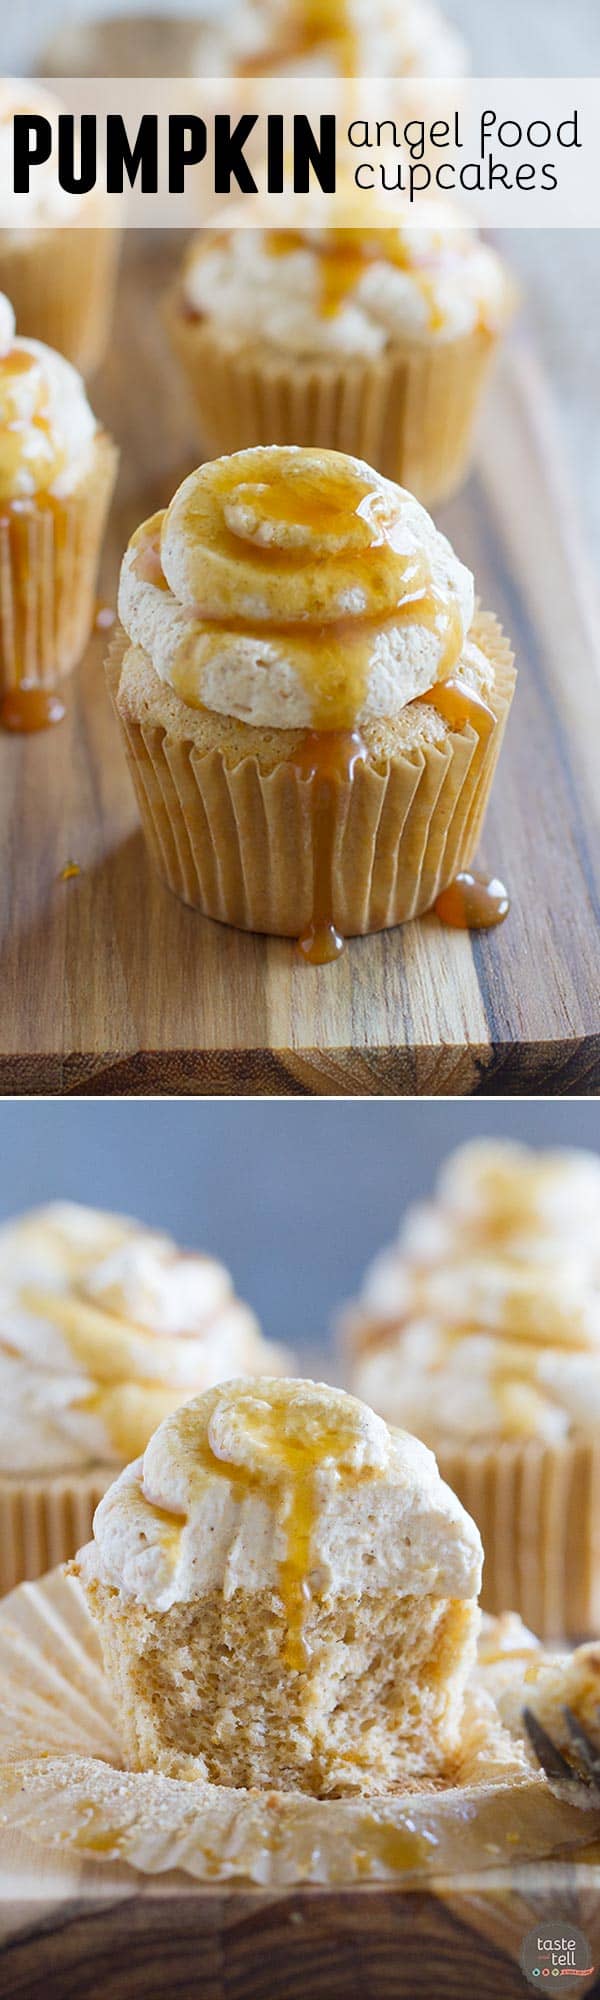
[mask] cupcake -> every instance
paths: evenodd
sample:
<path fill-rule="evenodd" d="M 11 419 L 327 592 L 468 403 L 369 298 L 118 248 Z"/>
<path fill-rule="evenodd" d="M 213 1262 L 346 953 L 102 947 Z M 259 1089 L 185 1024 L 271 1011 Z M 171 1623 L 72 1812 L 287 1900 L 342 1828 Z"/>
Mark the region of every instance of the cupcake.
<path fill-rule="evenodd" d="M 486 1141 L 468 1146 L 449 1158 L 439 1179 L 437 1201 L 410 1209 L 397 1245 L 375 1260 L 358 1303 L 344 1317 L 354 1386 L 389 1420 L 415 1427 L 436 1451 L 442 1471 L 479 1523 L 486 1554 L 482 1604 L 493 1612 L 514 1608 L 544 1637 L 581 1636 L 600 1629 L 600 1447 L 596 1434 L 600 1421 L 600 1161 L 593 1153 L 561 1151 L 538 1153 L 511 1143 Z"/>
<path fill-rule="evenodd" d="M 12 1224 L 0 1234 L 0 1591 L 67 1558 L 90 1533 L 94 1507 L 117 1470 L 142 1451 L 158 1422 L 186 1399 L 233 1373 L 255 1373 L 267 1364 L 274 1371 L 287 1365 L 283 1351 L 264 1341 L 252 1311 L 235 1296 L 227 1270 L 210 1256 L 182 1253 L 171 1239 L 130 1221 L 59 1203 Z"/>
<path fill-rule="evenodd" d="M 8 729 L 36 729 L 60 718 L 64 712 L 55 690 L 78 662 L 85 647 L 93 620 L 99 553 L 117 467 L 116 447 L 98 424 L 87 401 L 81 378 L 67 360 L 36 340 L 16 338 L 13 306 L 0 294 L 0 720 Z"/>
<path fill-rule="evenodd" d="M 51 160 L 36 166 L 29 195 L 21 197 L 11 193 L 2 206 L 3 221 L 9 226 L 0 227 L 0 287 L 13 301 L 20 333 L 58 349 L 86 377 L 96 369 L 108 344 L 113 308 L 120 237 L 115 225 L 111 198 L 94 190 L 81 196 L 68 195 L 60 188 L 54 164 Z M 16 113 L 25 112 L 45 117 L 55 124 L 62 107 L 54 96 L 28 82 L 23 85 L 4 78 L 0 83 L 0 184 L 4 190 L 12 187 L 12 122 Z"/>
<path fill-rule="evenodd" d="M 332 452 L 273 447 L 248 450 L 203 466 L 183 482 L 165 512 L 144 523 L 134 535 L 122 564 L 119 598 L 121 625 L 110 650 L 108 673 L 151 852 L 168 887 L 207 915 L 249 930 L 297 937 L 308 959 L 336 957 L 344 937 L 381 929 L 423 912 L 466 865 L 475 848 L 514 686 L 511 654 L 494 619 L 474 610 L 473 580 L 417 501 L 356 459 Z"/>
<path fill-rule="evenodd" d="M 172 344 L 184 367 L 205 448 L 216 453 L 258 444 L 293 444 L 333 448 L 358 455 L 429 503 L 448 496 L 468 470 L 477 407 L 499 337 L 512 309 L 513 292 L 502 263 L 473 230 L 462 227 L 437 203 L 428 226 L 370 229 L 208 231 L 193 244 L 165 308 Z"/>
<path fill-rule="evenodd" d="M 434 1458 L 415 1438 L 389 1428 L 353 1397 L 319 1383 L 260 1378 L 254 1383 L 231 1381 L 190 1403 L 162 1424 L 142 1455 L 111 1488 L 96 1512 L 93 1541 L 76 1567 L 99 1627 L 107 1671 L 114 1686 L 127 1762 L 135 1769 L 206 1780 L 215 1785 L 305 1793 L 321 1799 L 392 1791 L 403 1780 L 432 1778 L 444 1771 L 458 1750 L 466 1686 L 475 1659 L 481 1548 L 476 1528 L 439 1476 Z"/>

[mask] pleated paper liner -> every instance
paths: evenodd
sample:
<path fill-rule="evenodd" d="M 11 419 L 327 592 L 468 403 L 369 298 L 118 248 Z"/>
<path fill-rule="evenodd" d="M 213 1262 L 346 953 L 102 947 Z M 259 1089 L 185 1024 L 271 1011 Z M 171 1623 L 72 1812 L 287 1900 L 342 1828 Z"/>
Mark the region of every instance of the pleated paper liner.
<path fill-rule="evenodd" d="M 336 1883 L 375 1880 L 411 1882 L 423 1877 L 457 1875 L 577 1850 L 599 1836 L 600 1813 L 584 1813 L 556 1799 L 513 1737 L 491 1738 L 489 1697 L 474 1690 L 470 1696 L 463 1755 L 454 1786 L 370 1799 L 315 1801 L 299 1794 L 251 1793 L 126 1771 L 122 1765 L 118 1727 L 96 1635 L 77 1582 L 59 1572 L 16 1590 L 0 1607 L 0 1819 L 6 1834 L 21 1833 L 48 1853 L 126 1862 L 149 1876 L 180 1868 L 197 1881 L 247 1881 L 268 1886 L 296 1882 Z"/>
<path fill-rule="evenodd" d="M 485 1550 L 482 1605 L 494 1615 L 511 1607 L 543 1638 L 581 1638 L 600 1632 L 600 1443 L 582 1439 L 547 1445 L 536 1441 L 506 1442 L 495 1445 L 436 1449 L 441 1472 L 479 1526 Z"/>
<path fill-rule="evenodd" d="M 39 340 L 66 356 L 85 377 L 93 373 L 102 359 L 108 344 L 112 319 L 120 245 L 119 231 L 109 227 L 83 229 L 68 227 L 0 233 L 0 290 L 8 296 L 14 308 L 18 335 Z"/>
<path fill-rule="evenodd" d="M 91 1536 L 95 1509 L 115 1474 L 114 1467 L 105 1467 L 88 1473 L 34 1478 L 0 1477 L 0 1595 L 5 1595 L 23 1581 L 37 1579 L 50 1569 L 70 1559 Z"/>
<path fill-rule="evenodd" d="M 30 687 L 53 687 L 75 667 L 85 648 L 93 622 L 99 554 L 118 464 L 118 452 L 107 434 L 100 432 L 96 440 L 92 467 L 80 486 L 65 496 L 39 495 L 0 515 L 0 695 L 25 683 Z"/>
<path fill-rule="evenodd" d="M 212 323 L 184 317 L 180 292 L 173 292 L 166 302 L 166 321 L 171 342 L 184 371 L 198 419 L 199 433 L 207 454 L 219 455 L 252 445 L 291 444 L 337 449 L 365 460 L 428 504 L 446 499 L 461 484 L 469 468 L 476 412 L 497 344 L 496 337 L 480 327 L 449 341 L 396 343 L 388 354 L 372 359 L 307 361 L 297 357 L 274 359 L 266 352 L 226 352 Z"/>
<path fill-rule="evenodd" d="M 314 910 L 319 788 L 286 759 L 265 770 L 248 747 L 259 733 L 235 724 L 243 750 L 237 758 L 218 747 L 201 750 L 194 738 L 194 714 L 178 701 L 172 731 L 135 716 L 133 700 L 120 696 L 120 670 L 129 641 L 119 629 L 112 641 L 107 666 L 109 684 L 123 733 L 145 834 L 157 869 L 173 893 L 213 918 L 252 931 L 297 937 L 310 927 Z M 357 764 L 351 782 L 340 782 L 336 791 L 331 897 L 333 922 L 345 938 L 400 924 L 430 908 L 439 892 L 472 860 L 497 760 L 515 682 L 511 651 L 494 617 L 479 613 L 471 634 L 494 665 L 495 681 L 489 700 L 496 722 L 486 738 L 470 724 L 389 759 L 379 769 L 374 760 Z M 150 661 L 140 652 L 141 663 L 153 678 Z"/>

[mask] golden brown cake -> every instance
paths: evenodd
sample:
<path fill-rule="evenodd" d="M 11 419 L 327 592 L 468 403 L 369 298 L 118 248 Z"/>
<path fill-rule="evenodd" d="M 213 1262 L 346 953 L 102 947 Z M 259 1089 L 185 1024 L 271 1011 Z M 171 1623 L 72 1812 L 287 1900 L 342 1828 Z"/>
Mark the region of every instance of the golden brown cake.
<path fill-rule="evenodd" d="M 164 1422 L 142 1456 L 109 1491 L 95 1516 L 94 1541 L 78 1561 L 90 1608 L 98 1618 L 107 1669 L 114 1686 L 129 1758 L 135 1768 L 200 1777 L 218 1785 L 298 1790 L 321 1798 L 372 1793 L 443 1773 L 459 1741 L 465 1687 L 475 1656 L 481 1553 L 478 1531 L 440 1478 L 432 1454 L 406 1433 L 392 1432 L 362 1404 L 322 1383 L 263 1379 L 232 1381 L 196 1400 Z"/>
<path fill-rule="evenodd" d="M 427 909 L 473 857 L 515 682 L 510 651 L 493 618 L 475 611 L 473 580 L 417 501 L 361 462 L 337 453 L 273 447 L 242 452 L 202 467 L 182 483 L 166 512 L 141 525 L 123 561 L 119 598 L 121 628 L 107 668 L 151 852 L 164 879 L 183 899 L 224 923 L 299 938 L 306 956 L 319 962 L 337 955 L 344 937 L 394 925 Z"/>
<path fill-rule="evenodd" d="M 435 1450 L 443 1472 L 478 1521 L 486 1553 L 482 1603 L 495 1612 L 514 1607 L 543 1636 L 582 1636 L 600 1627 L 600 1453 L 597 1436 L 600 1407 L 600 1163 L 594 1154 L 563 1149 L 544 1154 L 503 1141 L 481 1141 L 452 1154 L 440 1174 L 436 1199 L 409 1210 L 397 1244 L 374 1260 L 359 1300 L 345 1313 L 344 1332 L 353 1385 L 389 1420 L 417 1428 Z"/>

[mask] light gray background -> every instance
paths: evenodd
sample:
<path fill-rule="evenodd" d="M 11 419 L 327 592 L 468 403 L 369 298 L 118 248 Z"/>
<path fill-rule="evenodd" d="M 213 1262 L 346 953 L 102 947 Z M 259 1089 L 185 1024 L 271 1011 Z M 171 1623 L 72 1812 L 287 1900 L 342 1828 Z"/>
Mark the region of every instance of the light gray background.
<path fill-rule="evenodd" d="M 537 1144 L 578 1144 L 600 1149 L 600 1106 L 593 1102 L 457 1103 L 380 1100 L 374 1101 L 139 1101 L 21 1102 L 0 1105 L 0 1217 L 56 1195 L 124 1210 L 173 1231 L 188 1247 L 205 1247 L 222 1256 L 232 1269 L 238 1286 L 259 1313 L 268 1332 L 300 1348 L 320 1342 L 341 1299 L 355 1288 L 368 1257 L 394 1234 L 405 1202 L 429 1190 L 439 1161 L 451 1147 L 475 1135 L 506 1134 Z"/>
<path fill-rule="evenodd" d="M 600 546 L 600 339 L 600 236 L 596 231 L 505 231 L 504 246 L 521 281 L 527 304 L 527 314 L 553 380 L 560 409 L 572 480 L 586 524 L 590 549 Z M 445 11 L 462 30 L 471 47 L 473 72 L 482 75 L 529 75 L 600 76 L 600 0 L 440 0 Z M 34 71 L 42 49 L 59 22 L 120 12 L 200 15 L 222 4 L 217 0 L 156 0 L 153 8 L 133 0 L 73 0 L 65 7 L 62 0 L 28 0 L 28 6 L 12 6 L 9 0 L 0 0 L 0 59 L 4 72 Z"/>

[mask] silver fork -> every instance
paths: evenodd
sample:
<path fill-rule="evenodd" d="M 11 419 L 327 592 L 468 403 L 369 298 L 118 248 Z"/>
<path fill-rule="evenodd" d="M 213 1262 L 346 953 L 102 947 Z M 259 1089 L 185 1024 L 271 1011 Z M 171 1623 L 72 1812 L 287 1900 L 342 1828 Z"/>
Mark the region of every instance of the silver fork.
<path fill-rule="evenodd" d="M 523 1721 L 530 1744 L 553 1792 L 560 1798 L 584 1810 L 597 1809 L 600 1805 L 600 1743 L 596 1743 L 570 1708 L 566 1705 L 562 1711 L 567 1727 L 572 1755 L 566 1756 L 554 1742 L 533 1711 L 527 1707 L 523 1710 Z"/>

